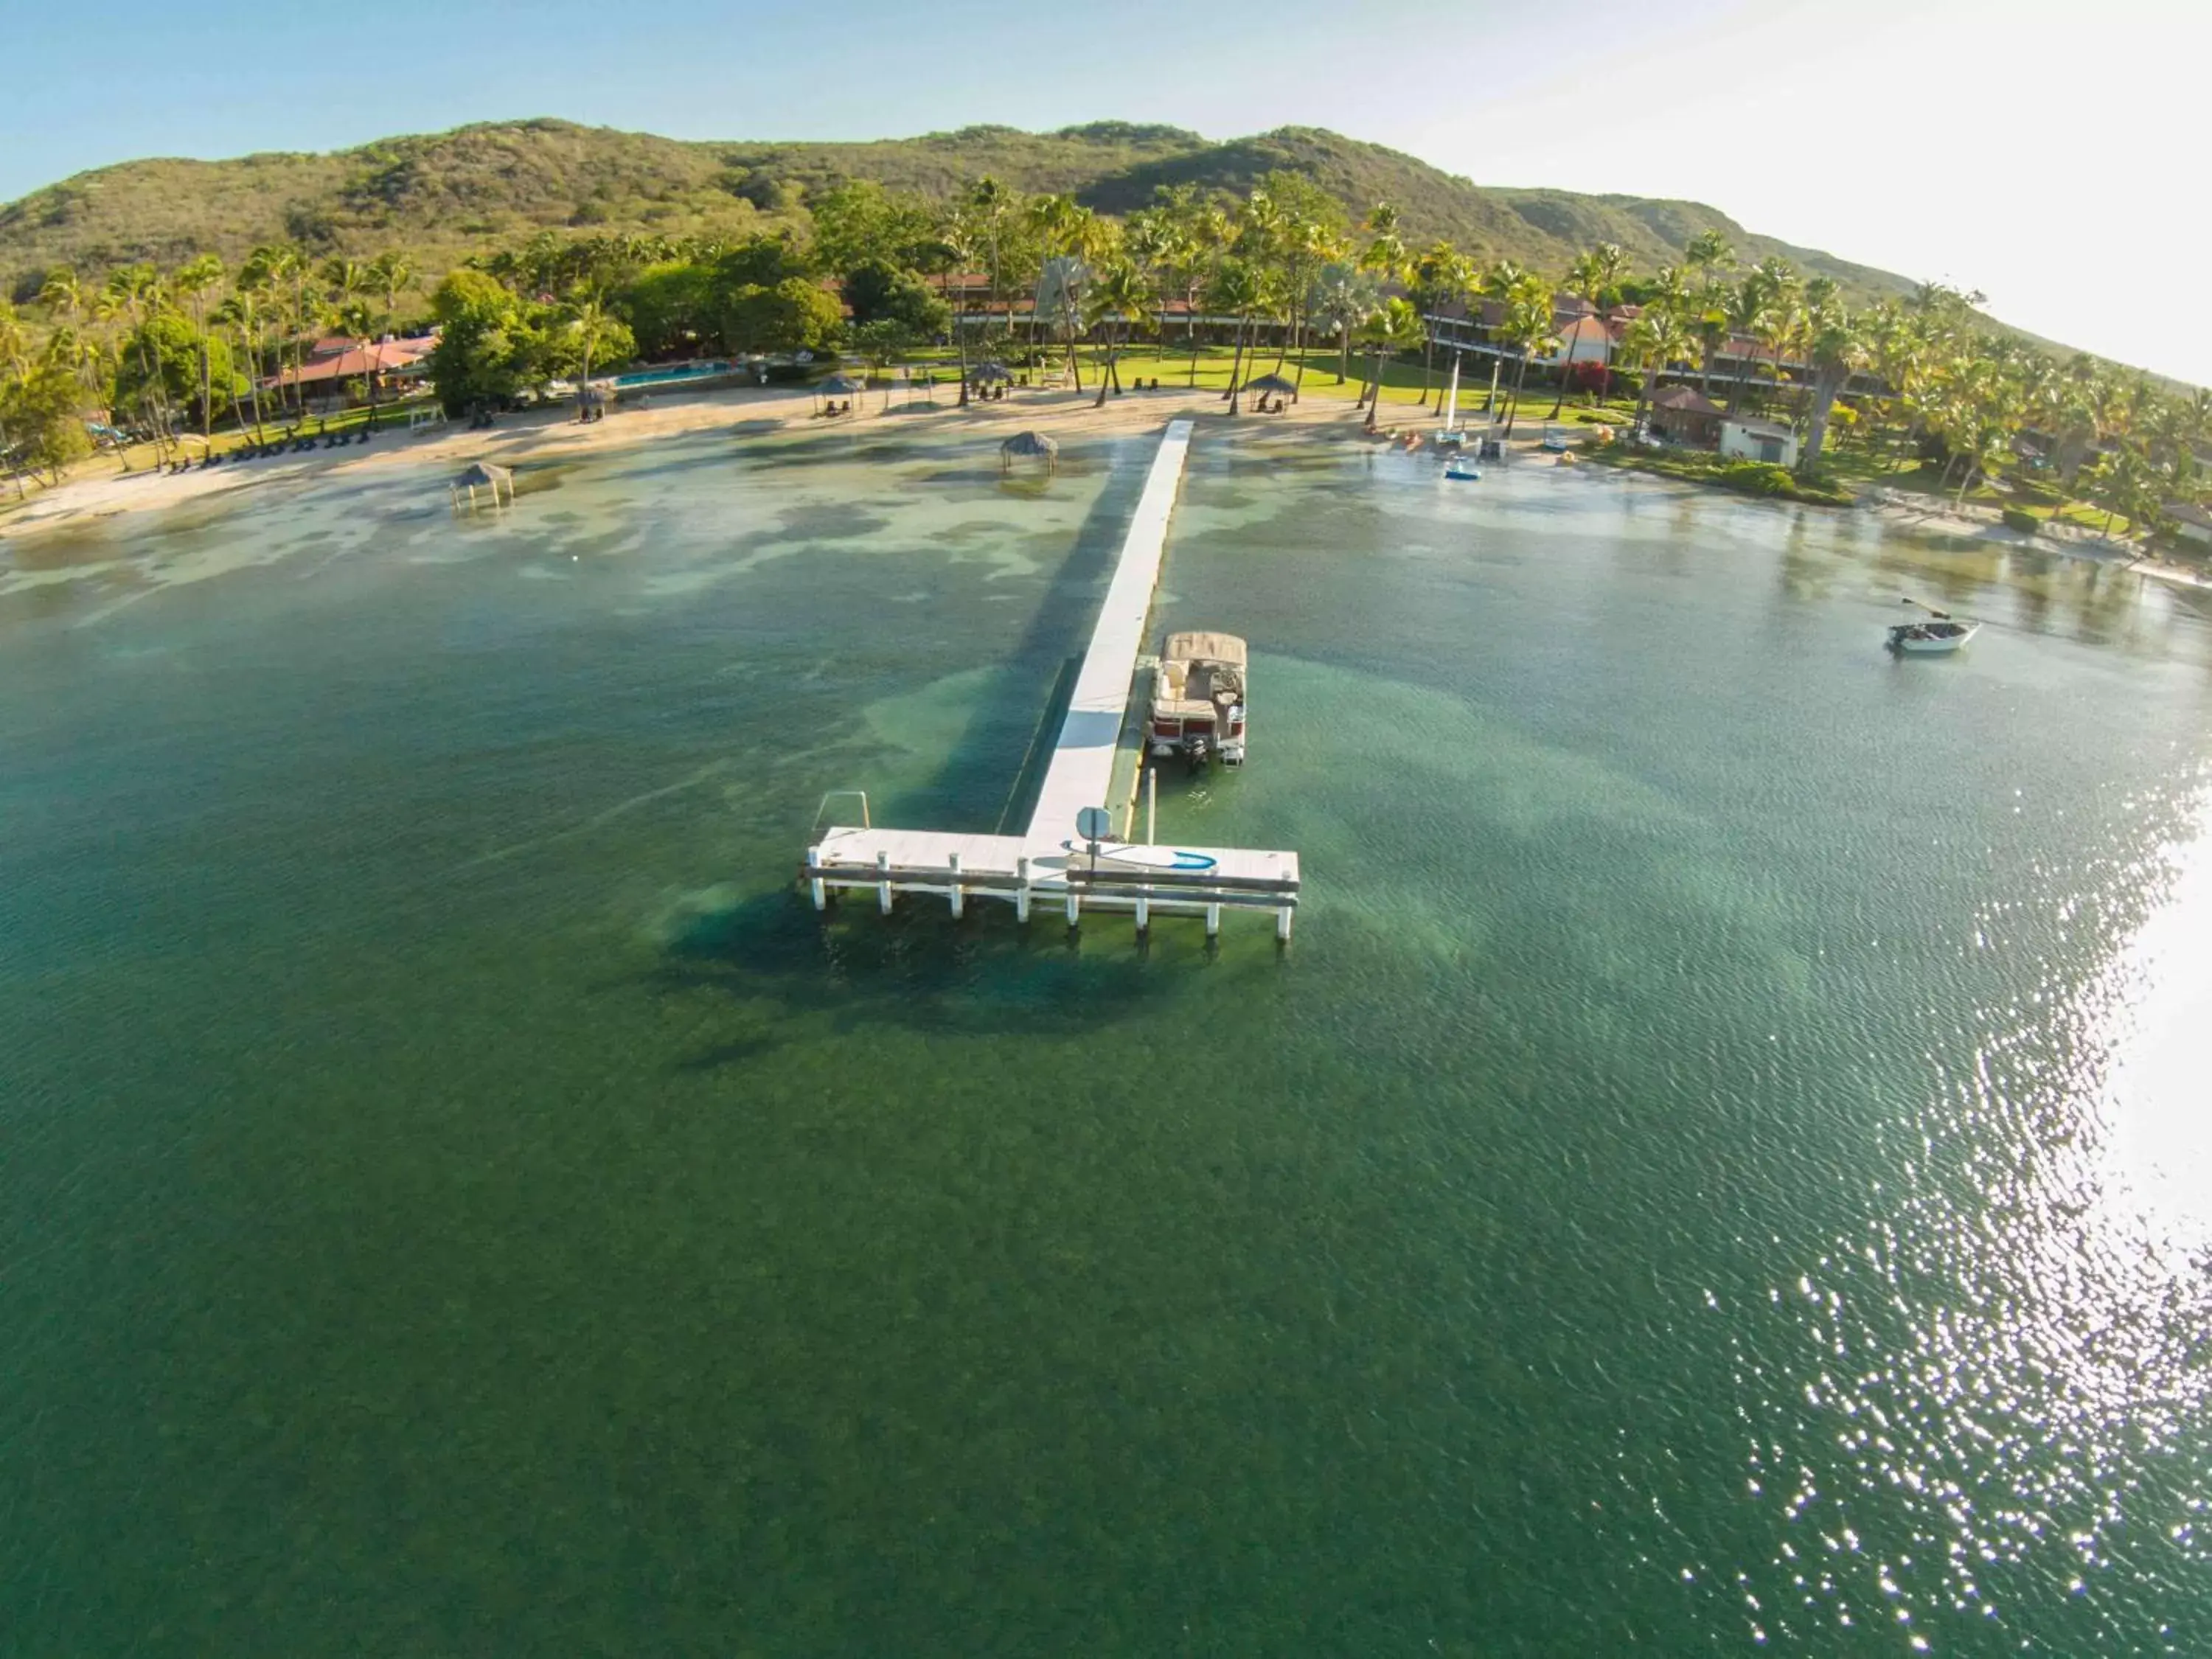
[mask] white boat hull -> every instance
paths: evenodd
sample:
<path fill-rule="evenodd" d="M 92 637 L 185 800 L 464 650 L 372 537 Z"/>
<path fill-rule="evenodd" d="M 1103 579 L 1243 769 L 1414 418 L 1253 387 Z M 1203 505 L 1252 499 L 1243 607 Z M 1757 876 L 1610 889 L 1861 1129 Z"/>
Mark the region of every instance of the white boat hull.
<path fill-rule="evenodd" d="M 1962 649 L 1979 630 L 1979 623 L 1966 626 L 1957 633 L 1937 636 L 1912 636 L 1901 632 L 1893 632 L 1889 643 L 1890 648 L 1901 654 L 1952 654 Z"/>

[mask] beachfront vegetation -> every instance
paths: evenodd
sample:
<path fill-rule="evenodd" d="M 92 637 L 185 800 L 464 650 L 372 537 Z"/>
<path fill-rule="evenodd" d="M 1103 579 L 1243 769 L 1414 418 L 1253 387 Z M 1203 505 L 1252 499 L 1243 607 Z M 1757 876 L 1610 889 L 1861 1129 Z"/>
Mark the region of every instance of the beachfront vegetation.
<path fill-rule="evenodd" d="M 1603 237 L 1538 264 L 1475 224 L 1467 242 L 1430 233 L 1443 215 L 1425 178 L 1420 219 L 1387 197 L 1347 203 L 1345 191 L 1389 155 L 1321 135 L 1274 135 L 1241 161 L 1297 155 L 1306 165 L 1246 172 L 1233 190 L 1158 164 L 1198 142 L 1170 130 L 1102 127 L 1048 141 L 1063 179 L 1083 175 L 1077 161 L 1152 173 L 1143 198 L 1100 183 L 1034 191 L 1003 176 L 930 174 L 919 188 L 807 170 L 784 151 L 728 163 L 743 234 L 610 229 L 606 215 L 505 240 L 482 237 L 433 283 L 434 255 L 400 248 L 314 257 L 315 235 L 251 246 L 234 264 L 197 248 L 174 263 L 50 269 L 0 329 L 0 447 L 15 475 L 55 477 L 94 435 L 128 427 L 168 457 L 189 439 L 297 422 L 306 413 L 296 373 L 317 335 L 438 327 L 429 378 L 448 413 L 490 409 L 631 360 L 848 352 L 872 368 L 913 356 L 949 358 L 967 398 L 971 365 L 987 360 L 1104 398 L 1164 365 L 1190 390 L 1218 379 L 1225 413 L 1243 414 L 1249 397 L 1351 396 L 1372 430 L 1389 407 L 1440 407 L 1448 356 L 1424 318 L 1460 315 L 1492 355 L 1496 414 L 1510 436 L 1528 397 L 1632 434 L 1644 428 L 1656 387 L 1692 385 L 1729 412 L 1790 425 L 1800 441 L 1795 472 L 1616 445 L 1612 458 L 1755 493 L 1833 501 L 1872 479 L 2054 519 L 2149 530 L 2167 502 L 2202 498 L 2199 451 L 2212 453 L 2212 408 L 2130 370 L 2050 351 L 1990 324 L 1974 295 L 1931 283 L 1902 292 L 1800 261 L 1708 216 L 1677 215 L 1631 244 Z M 1593 328 L 1601 317 L 1608 343 L 1599 360 L 1553 367 L 1563 335 Z M 417 188 L 428 157 L 418 152 L 394 176 Z M 1583 224 L 1549 194 L 1547 223 Z M 1015 155 L 1024 135 L 995 134 L 995 153 Z"/>

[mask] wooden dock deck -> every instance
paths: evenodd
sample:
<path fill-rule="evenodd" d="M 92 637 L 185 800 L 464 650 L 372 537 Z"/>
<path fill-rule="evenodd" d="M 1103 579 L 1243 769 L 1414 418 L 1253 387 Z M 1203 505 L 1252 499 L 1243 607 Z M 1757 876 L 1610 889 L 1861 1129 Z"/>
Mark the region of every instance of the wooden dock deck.
<path fill-rule="evenodd" d="M 1186 460 L 1193 422 L 1171 421 L 1153 460 L 1078 676 L 1028 826 L 1020 836 L 973 835 L 872 826 L 833 826 L 807 848 L 802 877 L 818 910 L 837 892 L 872 890 L 884 914 L 900 892 L 943 896 L 957 918 L 973 896 L 1007 900 L 1024 923 L 1040 898 L 1076 926 L 1085 908 L 1132 913 L 1141 933 L 1155 914 L 1201 915 L 1209 938 L 1218 933 L 1224 910 L 1263 909 L 1275 913 L 1278 939 L 1288 940 L 1301 883 L 1295 852 L 1190 848 L 1171 849 L 1212 861 L 1200 870 L 1171 869 L 1070 849 L 1084 808 L 1121 805 L 1111 799 L 1119 751 L 1133 702 L 1146 689 L 1138 672 L 1172 511 Z"/>

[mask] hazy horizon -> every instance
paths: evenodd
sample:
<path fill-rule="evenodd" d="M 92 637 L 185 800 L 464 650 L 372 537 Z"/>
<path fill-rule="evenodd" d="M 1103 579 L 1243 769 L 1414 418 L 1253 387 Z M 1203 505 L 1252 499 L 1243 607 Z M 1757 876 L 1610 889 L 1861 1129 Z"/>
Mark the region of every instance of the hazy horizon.
<path fill-rule="evenodd" d="M 1003 12 L 955 0 L 924 19 L 878 0 L 854 0 L 830 29 L 780 7 L 674 0 L 645 15 L 550 0 L 526 43 L 491 28 L 491 8 L 394 0 L 374 42 L 441 40 L 481 19 L 497 50 L 414 57 L 404 77 L 380 74 L 352 17 L 264 15 L 229 0 L 182 15 L 125 0 L 118 10 L 39 15 L 13 31 L 21 61 L 42 71 L 16 97 L 21 129 L 0 151 L 0 201 L 126 160 L 343 149 L 381 137 L 541 115 L 691 140 L 824 142 L 903 137 L 988 123 L 1042 131 L 1102 119 L 1167 123 L 1222 139 L 1288 125 L 1318 126 L 1401 150 L 1478 184 L 1701 201 L 1758 233 L 1871 266 L 1984 291 L 1993 316 L 2049 339 L 2197 385 L 2212 384 L 2212 340 L 2173 326 L 2158 283 L 2212 250 L 2202 216 L 2166 199 L 2160 155 L 2186 152 L 2193 70 L 2212 40 L 2203 9 L 2118 0 L 2088 15 L 2056 0 L 1863 0 L 1846 32 L 1814 0 L 1686 0 L 1667 15 L 1601 0 L 1563 25 L 1553 13 L 1478 3 L 1457 27 L 1388 33 L 1308 0 L 1187 9 L 1136 0 L 1067 67 L 1054 40 L 1001 39 Z M 324 64 L 311 99 L 249 103 L 233 95 L 244 69 Z M 2100 115 L 2124 96 L 2125 135 L 2076 112 L 2087 98 Z"/>

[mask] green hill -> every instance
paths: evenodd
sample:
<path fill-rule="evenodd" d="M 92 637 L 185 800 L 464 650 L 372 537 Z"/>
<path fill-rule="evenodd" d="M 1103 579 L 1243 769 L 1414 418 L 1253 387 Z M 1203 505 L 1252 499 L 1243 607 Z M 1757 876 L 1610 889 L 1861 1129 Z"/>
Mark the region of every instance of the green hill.
<path fill-rule="evenodd" d="M 1601 239 L 1622 244 L 1644 270 L 1674 259 L 1701 229 L 1718 228 L 1746 258 L 1778 252 L 1865 299 L 1907 291 L 1907 279 L 1759 236 L 1704 204 L 1553 191 L 1486 188 L 1398 152 L 1318 129 L 1294 127 L 1216 143 L 1177 127 L 1106 122 L 1041 135 L 989 125 L 908 139 L 849 143 L 693 143 L 543 119 L 479 125 L 324 155 L 265 154 L 228 161 L 144 160 L 88 172 L 0 208 L 0 291 L 26 295 L 50 268 L 67 264 L 84 275 L 137 259 L 170 264 L 204 250 L 234 261 L 256 243 L 292 240 L 316 252 L 367 255 L 402 247 L 430 275 L 470 253 L 546 229 L 737 234 L 804 220 L 809 192 L 847 178 L 871 179 L 893 189 L 943 196 L 987 172 L 1025 191 L 1072 191 L 1090 205 L 1118 214 L 1144 204 L 1159 184 L 1186 183 L 1241 191 L 1270 170 L 1289 167 L 1312 176 L 1356 214 L 1379 198 L 1396 203 L 1410 244 L 1444 236 L 1478 255 L 1559 272 L 1577 251 Z"/>

